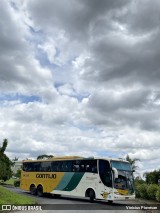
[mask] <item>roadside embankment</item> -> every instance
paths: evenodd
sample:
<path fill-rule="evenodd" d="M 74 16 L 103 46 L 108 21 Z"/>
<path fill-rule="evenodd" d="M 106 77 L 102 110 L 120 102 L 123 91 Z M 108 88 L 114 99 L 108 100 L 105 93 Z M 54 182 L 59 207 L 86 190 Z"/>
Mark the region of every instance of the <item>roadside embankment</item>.
<path fill-rule="evenodd" d="M 18 194 L 7 189 L 2 186 L 0 186 L 0 204 L 35 204 L 36 202 L 36 200 L 27 196 Z"/>

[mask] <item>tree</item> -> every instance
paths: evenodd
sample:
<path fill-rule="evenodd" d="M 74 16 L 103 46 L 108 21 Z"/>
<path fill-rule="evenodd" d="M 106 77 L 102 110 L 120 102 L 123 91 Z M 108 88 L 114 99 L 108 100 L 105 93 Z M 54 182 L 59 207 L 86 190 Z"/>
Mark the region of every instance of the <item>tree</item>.
<path fill-rule="evenodd" d="M 37 160 L 42 159 L 48 159 L 53 157 L 55 156 L 51 155 L 43 154 L 44 155 L 39 155 L 37 158 Z"/>
<path fill-rule="evenodd" d="M 15 162 L 19 160 L 18 159 L 20 158 L 16 157 L 11 161 Z"/>
<path fill-rule="evenodd" d="M 138 167 L 136 164 L 137 161 L 140 161 L 140 159 L 136 158 L 131 159 L 128 154 L 126 157 L 126 159 L 131 165 L 132 167 L 133 168 L 131 169 L 135 171 Z"/>
<path fill-rule="evenodd" d="M 21 170 L 20 169 L 18 170 L 17 171 L 15 175 L 15 177 L 20 178 L 21 176 Z"/>
<path fill-rule="evenodd" d="M 160 179 L 160 168 L 159 170 L 155 170 L 151 172 L 148 172 L 144 173 L 144 175 L 146 179 L 146 183 L 149 184 L 158 184 L 158 180 Z"/>
<path fill-rule="evenodd" d="M 19 158 L 18 157 L 14 157 L 16 158 L 12 159 L 12 166 L 14 166 L 16 161 L 18 161 Z"/>
<path fill-rule="evenodd" d="M 4 153 L 4 151 L 5 151 L 8 144 L 8 140 L 6 139 L 4 139 L 2 147 L 0 147 L 0 153 Z"/>
<path fill-rule="evenodd" d="M 0 180 L 4 180 L 5 181 L 11 177 L 12 175 L 11 167 L 12 163 L 8 157 L 7 157 L 5 153 L 4 153 L 6 149 L 8 144 L 8 140 L 6 139 L 4 139 L 2 146 L 1 148 L 0 146 Z"/>

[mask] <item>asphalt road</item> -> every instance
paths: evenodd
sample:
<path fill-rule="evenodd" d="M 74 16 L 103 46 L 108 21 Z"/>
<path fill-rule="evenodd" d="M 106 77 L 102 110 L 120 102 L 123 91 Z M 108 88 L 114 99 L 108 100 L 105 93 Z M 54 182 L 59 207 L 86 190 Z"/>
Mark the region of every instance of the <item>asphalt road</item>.
<path fill-rule="evenodd" d="M 136 209 L 138 210 L 134 210 L 128 209 L 127 211 L 128 206 L 138 208 L 142 206 L 146 206 L 145 202 L 143 201 L 136 200 L 132 201 L 117 201 L 110 204 L 104 201 L 100 201 L 100 200 L 93 202 L 95 203 L 90 203 L 88 199 L 87 198 L 83 199 L 76 197 L 69 197 L 65 196 L 57 197 L 47 195 L 43 197 L 39 197 L 31 195 L 29 192 L 25 192 L 19 189 L 20 188 L 11 187 L 7 187 L 8 189 L 17 193 L 32 197 L 37 201 L 38 205 L 41 205 L 37 208 L 42 208 L 42 209 L 44 213 L 49 213 L 54 212 L 63 213 L 67 212 L 68 213 L 70 212 L 75 213 L 82 213 L 80 212 L 87 213 L 93 212 L 96 213 L 106 212 L 117 213 L 123 213 L 121 212 L 130 213 L 150 213 L 154 212 L 155 213 L 160 212 L 160 211 L 150 210 L 142 210 Z M 27 211 L 27 213 L 31 212 L 33 213 L 33 211 Z M 18 211 L 19 213 L 23 211 Z M 42 211 L 38 211 L 41 212 L 43 212 Z"/>

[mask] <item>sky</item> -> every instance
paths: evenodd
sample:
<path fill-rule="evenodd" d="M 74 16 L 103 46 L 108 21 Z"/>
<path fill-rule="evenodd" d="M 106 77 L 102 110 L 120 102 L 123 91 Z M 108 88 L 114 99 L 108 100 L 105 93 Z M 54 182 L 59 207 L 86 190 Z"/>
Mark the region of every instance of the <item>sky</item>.
<path fill-rule="evenodd" d="M 26 0 L 0 0 L 0 7 L 0 136 L 0 145 L 6 137 L 9 143 L 6 152 L 11 159 L 18 157 L 19 159 L 34 158 L 42 154 L 51 154 L 55 156 L 69 155 L 125 158 L 128 153 L 131 158 L 139 158 L 138 169 L 140 173 L 160 168 L 160 44 L 160 0 L 100 0 Z"/>

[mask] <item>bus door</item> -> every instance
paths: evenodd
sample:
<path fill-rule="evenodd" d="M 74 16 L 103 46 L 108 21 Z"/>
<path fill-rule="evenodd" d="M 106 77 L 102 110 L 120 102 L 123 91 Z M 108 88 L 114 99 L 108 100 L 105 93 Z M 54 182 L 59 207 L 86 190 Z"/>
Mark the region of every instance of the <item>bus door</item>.
<path fill-rule="evenodd" d="M 99 175 L 100 179 L 98 185 L 98 193 L 100 197 L 107 200 L 111 200 L 112 198 L 113 193 L 112 186 L 112 173 L 109 161 L 105 160 L 99 160 Z"/>

